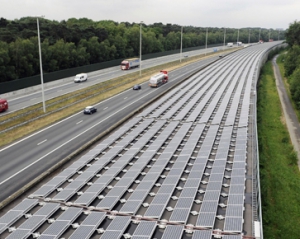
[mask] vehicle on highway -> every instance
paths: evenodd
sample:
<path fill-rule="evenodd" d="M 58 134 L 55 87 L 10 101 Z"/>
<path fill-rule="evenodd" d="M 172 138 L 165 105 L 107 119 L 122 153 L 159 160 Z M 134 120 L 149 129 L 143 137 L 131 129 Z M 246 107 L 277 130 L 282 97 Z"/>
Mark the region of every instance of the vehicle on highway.
<path fill-rule="evenodd" d="M 160 73 L 157 74 L 151 77 L 149 81 L 149 86 L 152 87 L 157 87 L 168 82 L 168 72 L 165 70 L 161 70 Z"/>
<path fill-rule="evenodd" d="M 140 90 L 141 89 L 141 85 L 134 85 L 133 88 L 133 90 Z"/>
<path fill-rule="evenodd" d="M 132 68 L 139 67 L 140 63 L 140 59 L 138 58 L 132 58 L 130 59 L 126 59 L 121 62 L 121 69 L 123 70 L 127 70 Z"/>
<path fill-rule="evenodd" d="M 229 47 L 233 47 L 233 43 L 231 42 L 230 42 L 226 45 Z"/>
<path fill-rule="evenodd" d="M 80 82 L 87 81 L 88 77 L 86 73 L 80 73 L 82 74 L 77 74 L 74 79 L 75 84 L 76 83 Z"/>
<path fill-rule="evenodd" d="M 6 111 L 8 108 L 8 103 L 6 99 L 1 99 L 0 97 L 0 112 Z"/>
<path fill-rule="evenodd" d="M 87 106 L 84 110 L 84 114 L 92 114 L 98 111 L 97 110 L 94 106 Z"/>

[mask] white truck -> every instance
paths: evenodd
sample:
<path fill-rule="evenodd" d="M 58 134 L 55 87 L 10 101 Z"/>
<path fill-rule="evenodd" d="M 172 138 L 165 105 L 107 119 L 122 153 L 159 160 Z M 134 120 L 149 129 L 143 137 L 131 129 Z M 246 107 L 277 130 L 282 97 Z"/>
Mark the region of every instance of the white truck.
<path fill-rule="evenodd" d="M 229 47 L 233 47 L 233 43 L 232 42 L 228 42 L 230 43 L 227 43 L 228 48 Z"/>
<path fill-rule="evenodd" d="M 157 87 L 168 82 L 168 72 L 165 70 L 161 70 L 160 73 L 157 74 L 151 77 L 149 81 L 149 86 L 152 87 Z"/>
<path fill-rule="evenodd" d="M 140 59 L 138 58 L 132 58 L 130 59 L 126 59 L 121 62 L 121 69 L 123 70 L 127 70 L 132 68 L 139 67 L 140 63 Z"/>

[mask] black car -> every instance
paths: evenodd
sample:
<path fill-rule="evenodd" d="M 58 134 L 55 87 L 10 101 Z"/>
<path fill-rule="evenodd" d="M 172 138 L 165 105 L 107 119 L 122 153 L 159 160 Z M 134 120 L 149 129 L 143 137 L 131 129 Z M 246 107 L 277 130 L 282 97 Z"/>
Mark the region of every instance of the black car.
<path fill-rule="evenodd" d="M 141 85 L 134 85 L 133 88 L 133 90 L 140 90 L 141 89 Z"/>
<path fill-rule="evenodd" d="M 95 107 L 91 106 L 87 106 L 84 110 L 84 114 L 92 114 L 98 111 L 97 110 Z"/>

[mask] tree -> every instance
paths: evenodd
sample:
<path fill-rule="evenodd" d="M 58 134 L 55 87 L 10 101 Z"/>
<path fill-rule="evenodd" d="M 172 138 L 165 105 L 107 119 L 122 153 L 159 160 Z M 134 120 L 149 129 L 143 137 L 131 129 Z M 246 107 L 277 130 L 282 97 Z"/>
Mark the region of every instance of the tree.
<path fill-rule="evenodd" d="M 290 46 L 296 45 L 300 45 L 300 22 L 294 21 L 294 23 L 290 24 L 290 25 L 286 32 L 285 31 L 286 41 Z"/>
<path fill-rule="evenodd" d="M 288 76 L 292 75 L 295 69 L 299 66 L 300 62 L 300 49 L 299 45 L 293 45 L 289 50 L 284 59 L 284 61 L 285 75 Z"/>

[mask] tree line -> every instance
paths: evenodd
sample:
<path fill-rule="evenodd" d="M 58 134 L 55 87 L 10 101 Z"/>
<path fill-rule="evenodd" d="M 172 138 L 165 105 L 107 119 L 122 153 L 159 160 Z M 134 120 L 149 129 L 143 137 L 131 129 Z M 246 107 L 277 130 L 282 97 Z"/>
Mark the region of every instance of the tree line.
<path fill-rule="evenodd" d="M 43 71 L 45 73 L 91 64 L 137 56 L 139 56 L 140 32 L 140 26 L 142 30 L 142 54 L 146 54 L 166 51 L 180 49 L 181 41 L 181 26 L 174 24 L 168 24 L 156 23 L 148 25 L 144 24 L 124 22 L 119 23 L 110 20 L 94 21 L 90 19 L 84 18 L 79 19 L 73 18 L 59 22 L 57 21 L 40 18 L 39 23 L 41 42 Z M 32 17 L 25 17 L 20 19 L 10 20 L 0 18 L 0 82 L 9 81 L 39 74 L 39 59 L 37 29 L 37 19 Z M 256 42 L 260 39 L 267 41 L 271 38 L 276 39 L 284 39 L 284 34 L 272 29 L 250 28 L 235 29 L 229 28 L 210 28 L 187 26 L 183 26 L 182 44 L 184 48 L 203 46 L 206 44 L 206 31 L 207 33 L 207 45 L 224 43 L 224 34 L 226 43 L 240 41 L 245 43 L 252 42 Z"/>
<path fill-rule="evenodd" d="M 281 55 L 281 60 L 284 61 L 285 75 L 288 79 L 289 82 L 291 95 L 298 109 L 300 109 L 300 21 L 294 21 L 294 22 L 290 24 L 289 28 L 286 31 L 286 42 L 287 42 L 289 46 L 288 50 L 286 54 Z"/>

